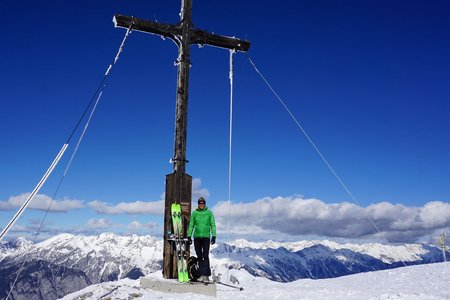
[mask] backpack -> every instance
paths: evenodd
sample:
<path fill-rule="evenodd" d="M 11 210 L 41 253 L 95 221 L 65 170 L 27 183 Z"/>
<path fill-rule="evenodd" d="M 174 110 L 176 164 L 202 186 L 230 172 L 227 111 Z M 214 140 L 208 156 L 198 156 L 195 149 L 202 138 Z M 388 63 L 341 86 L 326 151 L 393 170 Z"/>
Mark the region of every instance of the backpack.
<path fill-rule="evenodd" d="M 200 276 L 200 266 L 199 266 L 197 257 L 193 256 L 190 256 L 188 259 L 187 264 L 189 279 L 192 281 L 196 281 Z"/>

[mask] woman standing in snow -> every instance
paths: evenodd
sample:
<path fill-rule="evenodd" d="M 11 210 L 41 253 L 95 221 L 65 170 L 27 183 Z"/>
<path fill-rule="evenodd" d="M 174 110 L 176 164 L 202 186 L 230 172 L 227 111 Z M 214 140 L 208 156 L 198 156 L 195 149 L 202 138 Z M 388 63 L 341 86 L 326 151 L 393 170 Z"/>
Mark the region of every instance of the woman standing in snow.
<path fill-rule="evenodd" d="M 202 196 L 198 200 L 198 208 L 192 212 L 188 230 L 188 238 L 189 244 L 192 244 L 191 236 L 194 231 L 194 245 L 199 264 L 201 277 L 198 280 L 205 282 L 209 282 L 209 277 L 211 274 L 209 259 L 209 252 L 210 244 L 213 245 L 216 240 L 216 227 L 213 213 L 206 206 L 206 201 Z"/>

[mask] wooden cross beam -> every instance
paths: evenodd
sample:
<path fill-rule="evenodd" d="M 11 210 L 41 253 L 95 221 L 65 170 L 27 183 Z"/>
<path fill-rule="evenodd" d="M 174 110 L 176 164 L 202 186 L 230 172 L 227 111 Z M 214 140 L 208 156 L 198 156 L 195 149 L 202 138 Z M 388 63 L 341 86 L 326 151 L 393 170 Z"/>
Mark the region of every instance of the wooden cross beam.
<path fill-rule="evenodd" d="M 167 24 L 150 21 L 128 16 L 118 15 L 114 15 L 114 22 L 116 27 L 131 28 L 135 30 L 157 35 L 172 39 L 179 47 L 178 66 L 177 95 L 176 104 L 177 108 L 176 115 L 175 146 L 175 154 L 173 159 L 174 165 L 174 171 L 184 173 L 186 161 L 186 139 L 187 117 L 188 84 L 190 61 L 190 49 L 191 44 L 207 45 L 244 52 L 248 50 L 250 46 L 250 42 L 231 37 L 221 36 L 197 29 L 192 27 L 192 0 L 182 0 L 181 21 L 177 24 Z"/>
<path fill-rule="evenodd" d="M 180 24 L 173 25 L 171 24 L 166 24 L 145 20 L 139 18 L 120 15 L 119 14 L 114 16 L 114 22 L 116 27 L 129 28 L 131 24 L 134 31 L 138 31 L 163 36 L 172 39 L 179 45 L 179 39 L 178 37 L 182 35 L 182 30 Z M 213 34 L 199 29 L 191 28 L 191 39 L 190 44 L 207 45 L 244 52 L 248 51 L 250 44 L 248 41 L 236 39 L 237 38 Z"/>
<path fill-rule="evenodd" d="M 165 278 L 177 278 L 177 273 L 175 252 L 170 237 L 172 230 L 172 225 L 170 208 L 172 203 L 176 202 L 181 204 L 184 228 L 183 233 L 186 236 L 191 210 L 192 184 L 192 177 L 185 173 L 186 157 L 187 118 L 188 96 L 188 88 L 190 61 L 190 46 L 194 44 L 213 46 L 237 51 L 246 52 L 250 46 L 250 42 L 230 37 L 223 36 L 210 33 L 193 27 L 192 20 L 192 0 L 181 0 L 181 7 L 180 22 L 176 24 L 165 24 L 122 15 L 115 15 L 113 21 L 116 27 L 129 28 L 133 30 L 152 34 L 172 39 L 177 45 L 179 50 L 177 62 L 178 66 L 176 104 L 175 135 L 173 164 L 173 173 L 166 176 L 164 224 L 164 268 L 163 272 Z M 189 255 L 189 245 L 187 245 L 187 255 Z"/>

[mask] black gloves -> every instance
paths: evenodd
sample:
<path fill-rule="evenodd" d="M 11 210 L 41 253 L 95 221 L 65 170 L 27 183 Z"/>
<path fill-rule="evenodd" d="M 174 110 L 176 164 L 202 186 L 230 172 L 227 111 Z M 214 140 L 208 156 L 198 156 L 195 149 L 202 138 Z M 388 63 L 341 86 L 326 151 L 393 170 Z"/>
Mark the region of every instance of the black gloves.
<path fill-rule="evenodd" d="M 211 245 L 215 244 L 216 240 L 216 238 L 214 235 L 211 239 Z M 189 245 L 193 244 L 192 243 L 192 238 L 190 237 L 187 238 L 188 240 Z"/>

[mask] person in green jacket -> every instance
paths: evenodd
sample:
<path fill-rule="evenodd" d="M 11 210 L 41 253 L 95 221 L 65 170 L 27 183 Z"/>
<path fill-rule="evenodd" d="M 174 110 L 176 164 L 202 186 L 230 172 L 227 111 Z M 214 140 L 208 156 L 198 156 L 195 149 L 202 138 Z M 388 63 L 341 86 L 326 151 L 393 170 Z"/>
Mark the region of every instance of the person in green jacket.
<path fill-rule="evenodd" d="M 192 212 L 189 224 L 188 233 L 188 238 L 189 244 L 193 244 L 191 237 L 194 232 L 194 247 L 198 259 L 200 270 L 200 277 L 198 281 L 209 282 L 209 276 L 211 276 L 211 272 L 209 258 L 210 243 L 212 246 L 216 240 L 216 226 L 213 213 L 206 206 L 206 200 L 201 196 L 198 200 L 198 208 Z"/>

